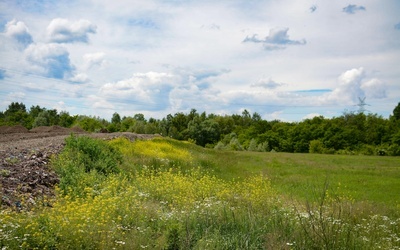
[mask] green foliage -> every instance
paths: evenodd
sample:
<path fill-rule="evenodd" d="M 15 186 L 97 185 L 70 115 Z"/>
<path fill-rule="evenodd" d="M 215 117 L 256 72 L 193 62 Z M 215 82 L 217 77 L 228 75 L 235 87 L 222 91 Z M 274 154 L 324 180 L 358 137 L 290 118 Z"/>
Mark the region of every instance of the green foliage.
<path fill-rule="evenodd" d="M 120 172 L 119 166 L 122 161 L 122 156 L 119 150 L 111 146 L 106 142 L 88 137 L 84 136 L 76 136 L 72 135 L 65 140 L 66 144 L 62 153 L 53 160 L 53 164 L 57 172 L 61 177 L 60 188 L 64 194 L 71 193 L 77 196 L 83 195 L 83 192 L 86 187 L 92 185 L 96 179 L 102 180 L 103 176 Z"/>
<path fill-rule="evenodd" d="M 111 122 L 113 124 L 119 124 L 121 123 L 121 119 L 120 115 L 116 112 L 115 112 L 112 117 Z"/>
<path fill-rule="evenodd" d="M 75 121 L 77 117 L 78 116 L 70 116 L 70 114 L 69 113 L 65 111 L 61 111 L 59 115 L 59 125 L 63 127 L 67 127 L 68 128 L 72 126 Z"/>
<path fill-rule="evenodd" d="M 80 116 L 76 119 L 74 126 L 78 126 L 85 130 L 86 131 L 91 132 L 100 131 L 100 129 L 104 128 L 109 124 L 105 120 L 98 117 Z"/>
<path fill-rule="evenodd" d="M 45 109 L 44 111 L 41 111 L 36 118 L 35 118 L 32 126 L 35 127 L 44 126 L 48 126 L 50 125 L 49 120 L 50 120 L 49 115 L 49 111 L 48 113 Z"/>
<path fill-rule="evenodd" d="M 255 139 L 251 139 L 251 140 L 247 149 L 249 151 L 258 151 L 257 143 Z"/>
<path fill-rule="evenodd" d="M 313 140 L 310 142 L 309 151 L 311 153 L 316 153 L 321 154 L 325 152 L 326 151 L 326 147 L 325 149 L 323 142 L 319 140 Z"/>
<path fill-rule="evenodd" d="M 393 119 L 398 120 L 400 120 L 400 101 L 394 109 L 393 112 Z"/>

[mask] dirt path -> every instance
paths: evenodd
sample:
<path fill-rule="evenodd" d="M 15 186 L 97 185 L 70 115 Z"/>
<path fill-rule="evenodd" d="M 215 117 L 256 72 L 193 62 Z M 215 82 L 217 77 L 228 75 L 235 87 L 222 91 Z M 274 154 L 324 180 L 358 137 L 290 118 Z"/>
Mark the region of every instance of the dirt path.
<path fill-rule="evenodd" d="M 54 187 L 59 182 L 59 178 L 49 165 L 50 157 L 55 154 L 57 154 L 64 148 L 64 140 L 72 133 L 82 136 L 83 135 L 107 140 L 123 136 L 131 140 L 142 139 L 149 139 L 154 137 L 154 135 L 142 135 L 131 133 L 88 133 L 79 129 L 67 129 L 56 126 L 50 127 L 39 127 L 34 130 L 28 131 L 22 127 L 6 127 L 2 126 L 0 130 L 0 209 L 8 207 L 18 210 L 23 209 L 27 209 L 38 202 L 43 202 L 47 204 L 47 198 L 54 198 Z"/>

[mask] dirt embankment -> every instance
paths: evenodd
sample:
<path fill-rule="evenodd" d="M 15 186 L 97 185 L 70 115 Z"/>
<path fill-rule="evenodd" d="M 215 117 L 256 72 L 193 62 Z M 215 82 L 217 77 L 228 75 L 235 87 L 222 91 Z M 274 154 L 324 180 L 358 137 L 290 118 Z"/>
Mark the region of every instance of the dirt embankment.
<path fill-rule="evenodd" d="M 84 135 L 107 140 L 123 136 L 131 140 L 142 139 L 151 139 L 156 135 L 142 135 L 131 133 L 88 133 L 77 127 L 68 129 L 59 126 L 43 127 L 38 127 L 29 131 L 25 128 L 21 126 L 0 126 L 0 209 L 6 207 L 10 207 L 17 210 L 26 209 L 38 202 L 47 202 L 46 198 L 54 197 L 54 187 L 59 181 L 57 174 L 49 167 L 50 156 L 57 154 L 64 148 L 64 139 L 71 134 L 80 135 Z"/>

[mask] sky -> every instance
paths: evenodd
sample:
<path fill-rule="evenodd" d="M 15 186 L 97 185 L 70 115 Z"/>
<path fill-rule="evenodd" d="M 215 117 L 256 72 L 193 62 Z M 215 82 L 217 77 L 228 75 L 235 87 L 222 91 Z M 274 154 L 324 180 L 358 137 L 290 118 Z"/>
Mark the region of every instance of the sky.
<path fill-rule="evenodd" d="M 240 114 L 246 109 L 251 113 L 258 112 L 265 120 L 299 121 L 321 115 L 328 118 L 341 116 L 345 112 L 358 112 L 360 99 L 367 105 L 362 106 L 366 111 L 387 118 L 400 101 L 400 1 L 396 0 L 221 0 L 114 0 L 0 0 L 0 110 L 5 111 L 11 102 L 23 102 L 28 109 L 34 105 L 81 115 L 98 116 L 109 120 L 115 111 L 123 117 L 141 113 L 147 118 L 160 118 L 179 112 L 188 113 L 192 109 L 202 112 L 224 115 Z"/>

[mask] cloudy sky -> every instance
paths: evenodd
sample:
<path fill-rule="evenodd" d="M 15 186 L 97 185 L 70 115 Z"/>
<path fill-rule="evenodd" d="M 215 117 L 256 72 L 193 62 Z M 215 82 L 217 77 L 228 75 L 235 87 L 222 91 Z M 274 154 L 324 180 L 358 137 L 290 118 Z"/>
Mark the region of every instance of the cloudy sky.
<path fill-rule="evenodd" d="M 297 121 L 317 115 L 328 117 L 340 116 L 345 110 L 358 111 L 359 98 L 365 98 L 365 109 L 388 118 L 400 99 L 400 1 L 396 0 L 225 0 L 114 0 L 0 0 L 0 110 L 4 111 L 12 101 L 23 102 L 28 107 L 35 105 L 67 111 L 71 114 L 94 115 L 109 119 L 115 111 L 122 116 L 131 116 L 141 112 L 147 117 L 161 118 L 177 112 L 189 112 L 193 107 L 199 112 L 222 114 L 241 113 L 244 109 L 261 114 L 264 119 L 272 120 Z"/>

